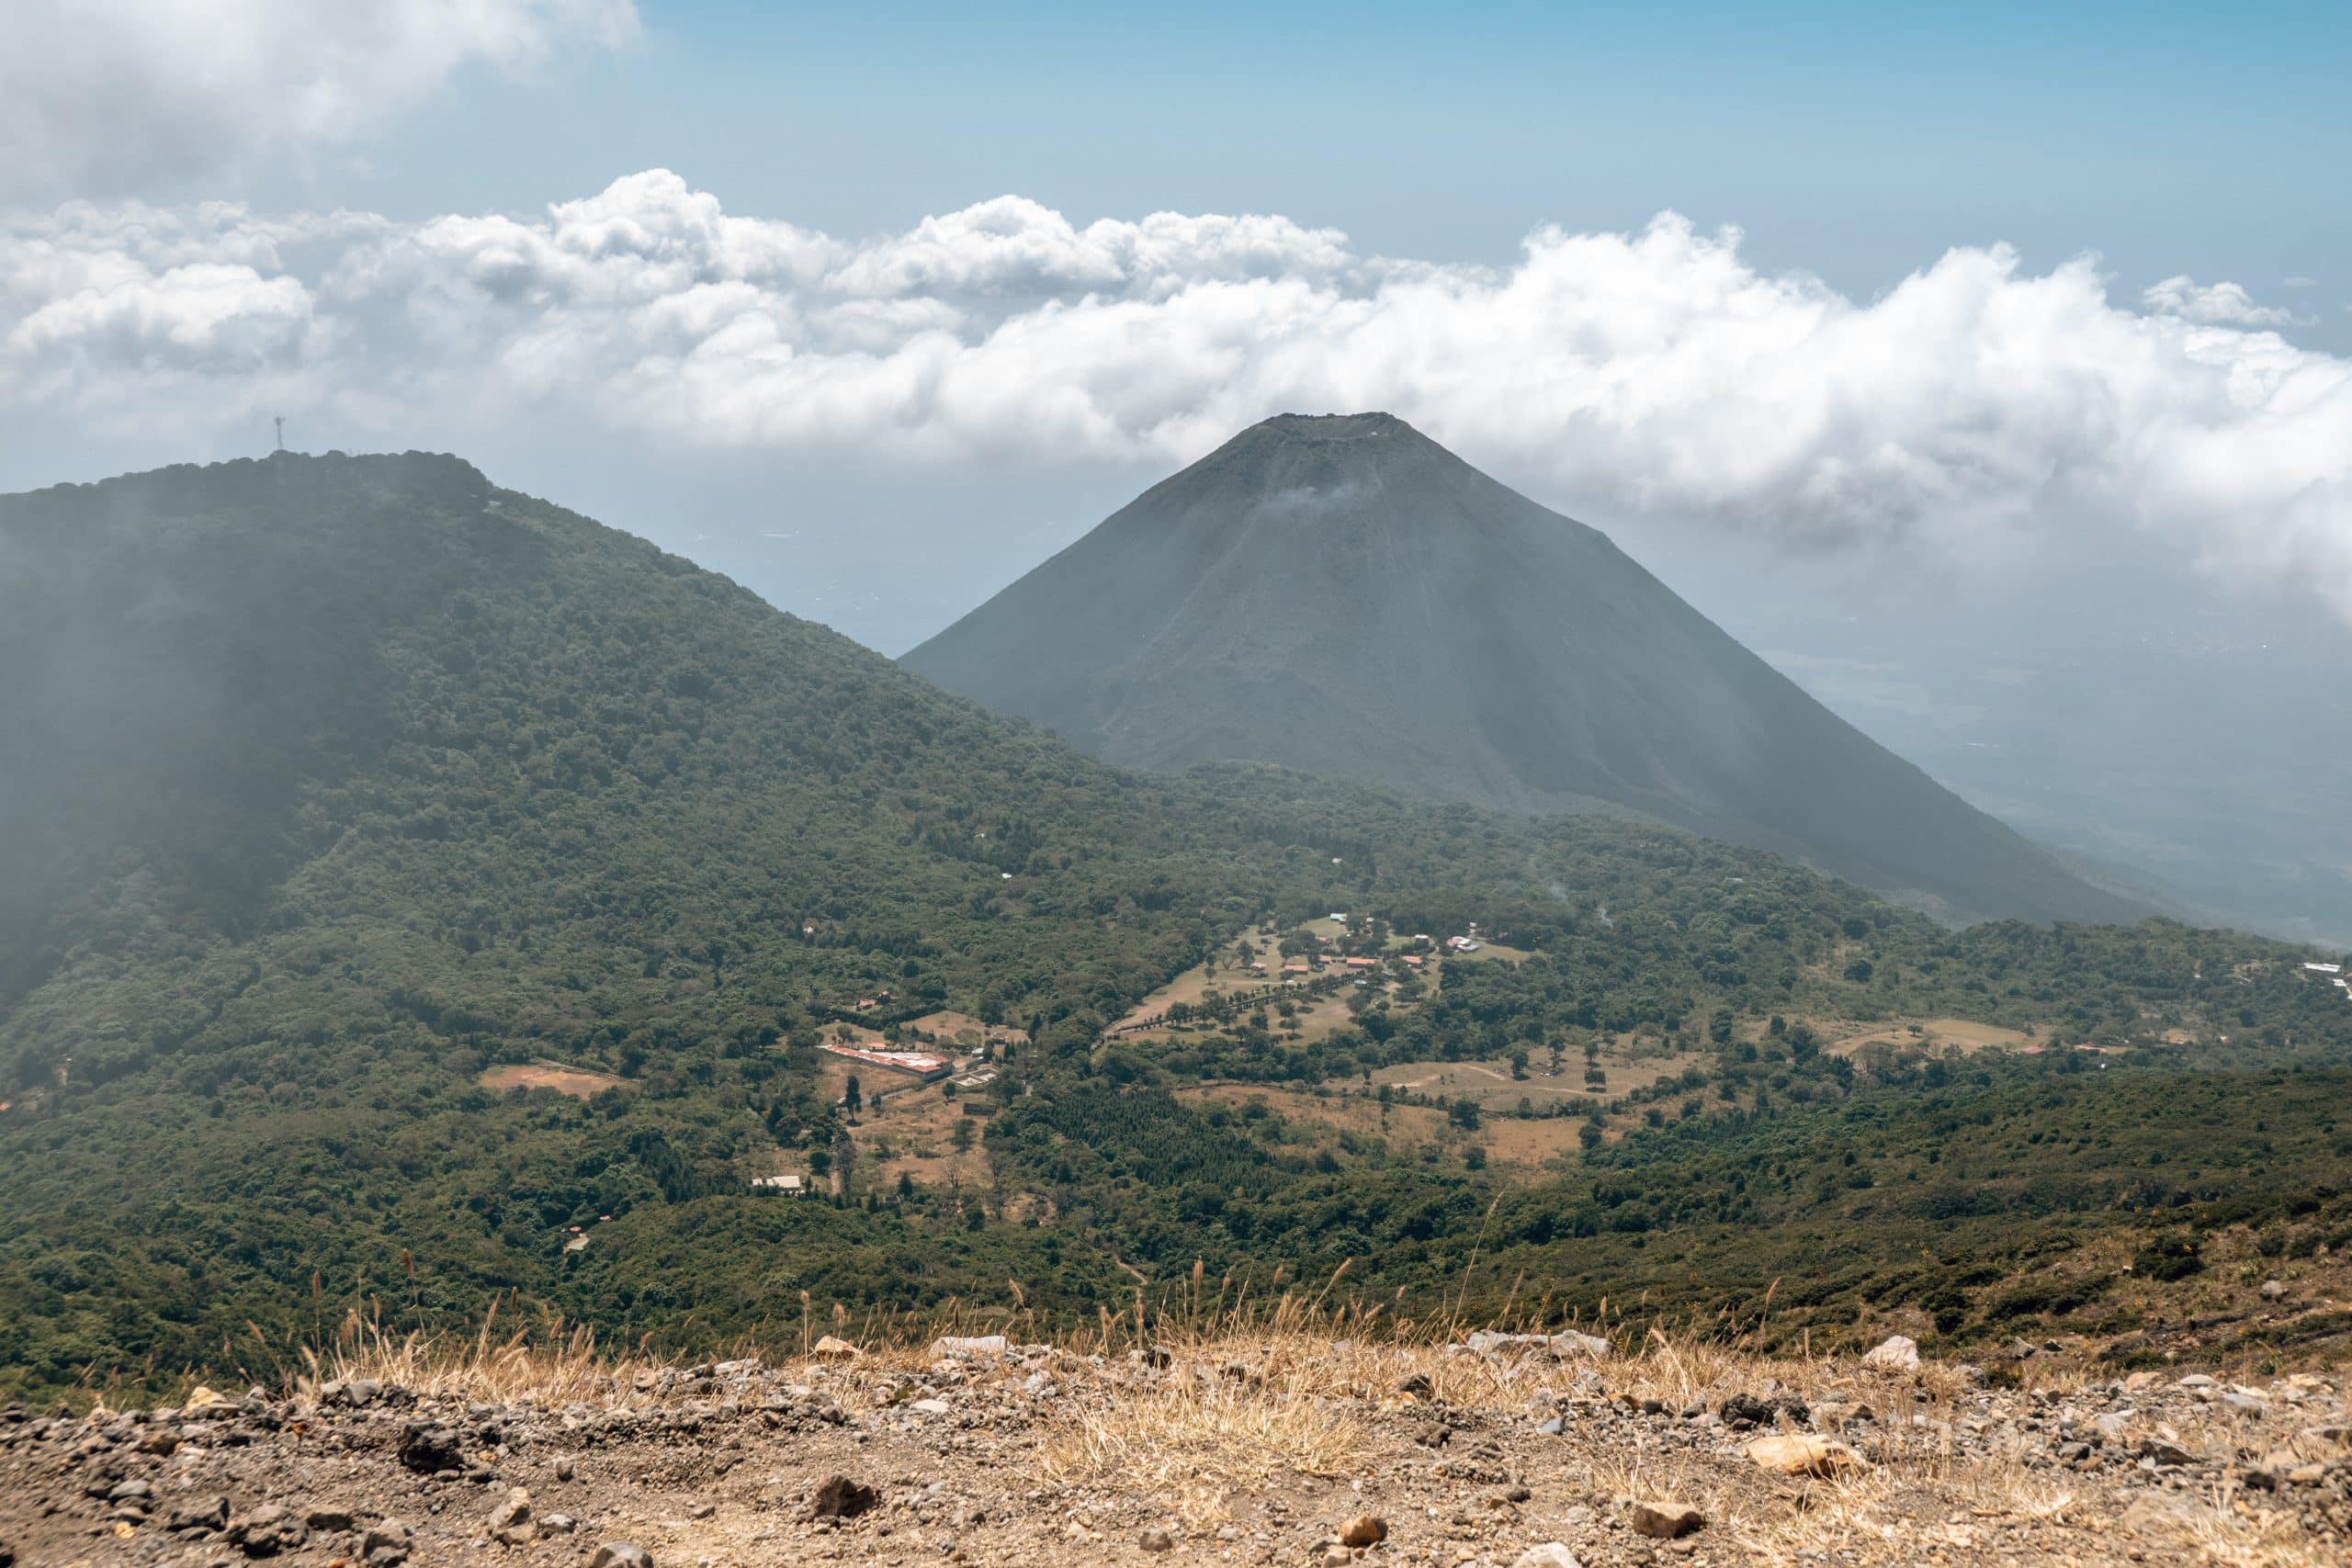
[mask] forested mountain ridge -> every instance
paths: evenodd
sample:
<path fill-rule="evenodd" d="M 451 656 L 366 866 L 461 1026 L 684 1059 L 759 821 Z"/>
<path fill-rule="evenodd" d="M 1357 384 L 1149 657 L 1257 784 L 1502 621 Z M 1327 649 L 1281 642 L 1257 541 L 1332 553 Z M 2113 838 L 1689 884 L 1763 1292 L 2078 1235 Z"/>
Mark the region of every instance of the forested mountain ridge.
<path fill-rule="evenodd" d="M 1626 811 L 1797 859 L 1949 918 L 2126 919 L 2148 911 L 2080 880 L 2051 856 L 1855 730 L 1709 622 L 1600 534 L 1510 491 L 1392 415 L 1270 418 L 1149 491 L 902 660 L 908 667 L 1000 710 L 1033 718 L 1108 761 L 1152 769 L 1252 759 L 1512 811 Z"/>
<path fill-rule="evenodd" d="M 503 1292 L 606 1327 L 702 1342 L 797 1316 L 802 1291 L 858 1304 L 1000 1297 L 1015 1278 L 1042 1309 L 1126 1300 L 1133 1269 L 1297 1265 L 1351 1237 L 1382 1248 L 1359 1269 L 1367 1288 L 1426 1290 L 1460 1261 L 1479 1210 L 1511 1190 L 1510 1247 L 1546 1269 L 1581 1231 L 1667 1264 L 1661 1217 L 1704 1200 L 1713 1247 L 1766 1265 L 1786 1203 L 1720 1168 L 1728 1147 L 1782 1145 L 1779 1194 L 1848 1152 L 1848 1107 L 1894 1158 L 1965 1109 L 1904 1124 L 1914 1089 L 1964 1099 L 2090 1062 L 2071 1053 L 1948 1072 L 1903 1048 L 1848 1059 L 1767 1020 L 1966 1017 L 2144 1052 L 2114 1059 L 2218 1073 L 2345 1059 L 2346 1010 L 2280 944 L 2157 922 L 2121 930 L 1995 923 L 1956 932 L 1768 855 L 1623 820 L 1506 817 L 1251 767 L 1139 778 L 969 704 L 647 543 L 493 484 L 454 457 L 273 457 L 0 498 L 0 1386 L 50 1392 L 98 1370 L 231 1368 L 356 1305 L 412 1325 L 460 1320 Z M 1634 1174 L 1580 1174 L 1574 1155 L 1530 1184 L 1466 1164 L 1464 1142 L 1312 1134 L 1305 1123 L 1186 1098 L 1207 1077 L 1321 1089 L 1406 1064 L 1620 1041 L 1691 1065 L 1611 1122 L 1599 1153 Z M 1121 1014 L 1237 935 L 1350 909 L 1365 930 L 1506 931 L 1525 956 L 1501 967 L 1444 959 L 1393 1002 L 1358 992 L 1342 1026 L 1311 1038 L 1247 1015 L 1170 1049 L 1105 1037 Z M 988 1090 L 968 1175 L 920 1176 L 826 1079 L 820 1032 L 899 1022 L 944 1007 L 1031 1033 Z M 852 1179 L 842 1206 L 752 1198 L 748 1172 L 831 1160 Z M 590 1098 L 485 1086 L 484 1069 L 548 1057 L 611 1081 Z M 2321 1090 L 2275 1158 L 2281 1205 L 2335 1145 Z M 2095 1207 L 2154 1134 L 2132 1129 L 2065 1200 Z M 1641 1150 L 1712 1126 L 1703 1186 Z M 1248 1167 L 1250 1196 L 1208 1201 L 1210 1174 Z"/>

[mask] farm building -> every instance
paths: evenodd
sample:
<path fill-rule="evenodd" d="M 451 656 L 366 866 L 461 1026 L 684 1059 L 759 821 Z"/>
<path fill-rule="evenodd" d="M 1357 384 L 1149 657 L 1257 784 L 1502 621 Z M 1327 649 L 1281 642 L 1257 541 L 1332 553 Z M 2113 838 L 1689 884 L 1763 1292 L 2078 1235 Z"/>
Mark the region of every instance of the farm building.
<path fill-rule="evenodd" d="M 826 1044 L 823 1049 L 833 1055 L 911 1077 L 922 1082 L 929 1082 L 946 1076 L 953 1064 L 944 1057 L 922 1052 L 863 1048 L 838 1044 Z"/>
<path fill-rule="evenodd" d="M 806 1190 L 802 1176 L 788 1173 L 752 1178 L 749 1183 L 753 1192 L 797 1197 L 803 1195 Z"/>

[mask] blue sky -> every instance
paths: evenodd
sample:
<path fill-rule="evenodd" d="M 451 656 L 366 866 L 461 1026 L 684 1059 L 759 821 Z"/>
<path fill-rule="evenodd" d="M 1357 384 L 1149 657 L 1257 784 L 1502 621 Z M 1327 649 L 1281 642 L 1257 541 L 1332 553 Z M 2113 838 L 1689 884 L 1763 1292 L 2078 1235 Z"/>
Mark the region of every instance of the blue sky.
<path fill-rule="evenodd" d="M 2037 265 L 2094 251 L 2133 289 L 2176 273 L 2233 279 L 2270 299 L 2289 277 L 2313 279 L 2327 343 L 2352 342 L 2352 215 L 2343 172 L 2352 154 L 2352 7 L 2338 6 L 1880 6 L 1189 5 L 1185 6 L 647 4 L 637 48 L 539 70 L 523 88 L 480 70 L 387 136 L 298 179 L 277 169 L 254 182 L 265 200 L 361 203 L 400 214 L 535 205 L 598 188 L 616 172 L 662 165 L 744 208 L 854 235 L 1013 191 L 1081 219 L 1153 211 L 1272 211 L 1346 230 L 1361 247 L 1387 254 L 1500 261 L 1537 222 L 1618 230 L 1670 207 L 1705 224 L 1740 223 L 1759 263 L 1812 269 L 1849 291 L 1881 288 L 1951 244 L 2012 242 Z"/>

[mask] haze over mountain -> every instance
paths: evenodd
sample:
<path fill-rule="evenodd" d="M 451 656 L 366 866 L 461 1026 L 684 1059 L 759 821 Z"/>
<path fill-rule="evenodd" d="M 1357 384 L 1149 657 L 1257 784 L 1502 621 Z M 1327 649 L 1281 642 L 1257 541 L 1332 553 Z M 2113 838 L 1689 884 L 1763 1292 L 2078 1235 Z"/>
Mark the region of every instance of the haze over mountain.
<path fill-rule="evenodd" d="M 1594 530 L 1550 512 L 1481 473 L 1393 415 L 1270 418 L 1155 488 L 902 660 L 909 668 L 1001 711 L 1033 718 L 1107 761 L 1159 770 L 1240 758 L 1369 780 L 1424 795 L 1527 812 L 1624 811 L 1786 855 L 1950 918 L 2120 919 L 2139 912 L 1877 745 L 1733 640 Z"/>

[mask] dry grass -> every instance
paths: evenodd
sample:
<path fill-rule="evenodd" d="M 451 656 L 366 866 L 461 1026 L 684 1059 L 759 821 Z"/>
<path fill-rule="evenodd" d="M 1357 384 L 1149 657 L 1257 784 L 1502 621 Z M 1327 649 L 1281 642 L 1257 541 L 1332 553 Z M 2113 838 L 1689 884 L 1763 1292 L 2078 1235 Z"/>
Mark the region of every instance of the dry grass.
<path fill-rule="evenodd" d="M 1224 1497 L 1237 1489 L 1261 1490 L 1287 1472 L 1327 1477 L 1350 1473 L 1366 1452 L 1367 1436 L 1361 1423 L 1295 1376 L 1279 1388 L 1233 1380 L 1184 1377 L 1140 1392 L 1073 1403 L 1041 1456 L 1046 1477 L 1058 1483 L 1089 1483 L 1113 1478 L 1125 1489 L 1154 1491 L 1179 1499 L 1178 1513 L 1190 1529 L 1212 1527 L 1226 1517 Z"/>
<path fill-rule="evenodd" d="M 305 1371 L 293 1380 L 296 1392 L 313 1398 L 326 1382 L 367 1378 L 428 1396 L 451 1396 L 490 1403 L 535 1404 L 549 1407 L 579 1403 L 607 1404 L 621 1401 L 642 1372 L 662 1371 L 674 1363 L 649 1353 L 614 1354 L 600 1347 L 592 1330 L 549 1319 L 534 1327 L 521 1324 L 501 1330 L 494 1303 L 473 1336 L 389 1335 L 379 1320 L 351 1312 L 324 1349 L 302 1348 Z"/>

